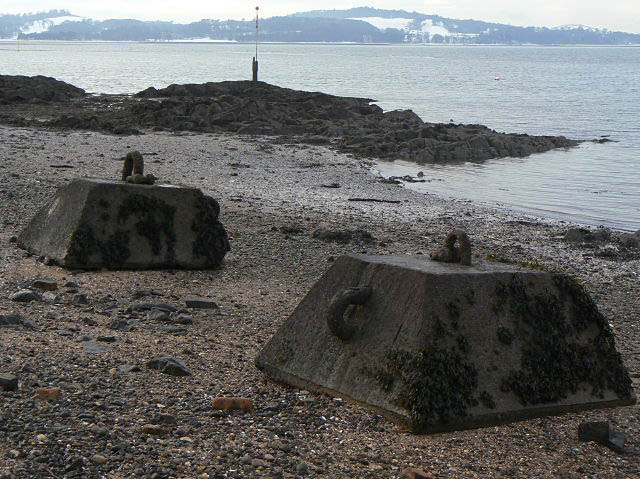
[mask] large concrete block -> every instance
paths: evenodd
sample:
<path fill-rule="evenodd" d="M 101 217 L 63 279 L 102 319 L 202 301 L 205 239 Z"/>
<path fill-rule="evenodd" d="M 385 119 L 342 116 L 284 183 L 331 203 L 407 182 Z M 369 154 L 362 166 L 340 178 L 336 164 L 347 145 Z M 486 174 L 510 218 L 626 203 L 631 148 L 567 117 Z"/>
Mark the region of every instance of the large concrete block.
<path fill-rule="evenodd" d="M 181 268 L 211 268 L 219 266 L 229 248 L 227 233 L 218 219 L 219 206 L 216 200 L 204 195 L 199 189 L 172 185 L 142 185 L 92 178 L 76 179 L 59 189 L 50 202 L 37 213 L 18 238 L 18 245 L 34 254 L 47 256 L 63 267 L 87 269 L 105 268 L 114 269 Z"/>
<path fill-rule="evenodd" d="M 477 427 L 584 409 L 628 405 L 636 402 L 631 381 L 614 344 L 614 336 L 607 321 L 582 287 L 565 275 L 523 269 L 500 263 L 486 262 L 471 266 L 436 262 L 422 256 L 359 256 L 341 256 L 315 285 L 257 357 L 256 365 L 272 378 L 302 388 L 325 392 L 363 403 L 407 425 L 413 432 L 433 432 Z"/>

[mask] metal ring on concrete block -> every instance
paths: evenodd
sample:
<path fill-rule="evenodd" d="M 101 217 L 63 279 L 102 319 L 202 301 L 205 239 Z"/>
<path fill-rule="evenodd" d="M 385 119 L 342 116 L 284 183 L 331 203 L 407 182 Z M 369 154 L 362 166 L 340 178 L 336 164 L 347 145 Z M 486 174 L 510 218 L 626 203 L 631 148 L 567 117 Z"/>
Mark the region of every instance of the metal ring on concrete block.
<path fill-rule="evenodd" d="M 431 254 L 431 259 L 437 261 L 449 263 L 459 263 L 463 265 L 470 266 L 471 264 L 471 244 L 467 233 L 461 230 L 453 230 L 447 237 L 444 243 L 444 246 Z M 459 248 L 454 247 L 457 240 Z"/>
<path fill-rule="evenodd" d="M 355 328 L 344 321 L 344 313 L 349 305 L 361 305 L 365 303 L 372 294 L 372 289 L 368 287 L 353 287 L 351 288 L 346 288 L 336 293 L 331 300 L 325 315 L 328 328 L 335 336 L 344 341 L 349 340 L 355 332 Z"/>

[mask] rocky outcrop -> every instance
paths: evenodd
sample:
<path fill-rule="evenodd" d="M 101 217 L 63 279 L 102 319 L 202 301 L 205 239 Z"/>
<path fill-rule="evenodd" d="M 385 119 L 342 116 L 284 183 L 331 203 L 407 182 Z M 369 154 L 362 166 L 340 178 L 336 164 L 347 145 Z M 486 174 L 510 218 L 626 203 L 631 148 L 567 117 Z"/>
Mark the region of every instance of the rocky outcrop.
<path fill-rule="evenodd" d="M 393 160 L 402 159 L 420 163 L 479 161 L 504 157 L 522 157 L 556 148 L 576 146 L 579 142 L 562 137 L 499 133 L 482 125 L 446 124 L 426 123 L 411 110 L 385 112 L 369 98 L 340 97 L 318 92 L 297 91 L 260 82 L 235 81 L 229 82 L 175 85 L 162 89 L 149 88 L 130 97 L 114 96 L 91 97 L 78 104 L 40 113 L 47 117 L 45 124 L 53 127 L 99 130 L 117 134 L 136 134 L 145 129 L 179 131 L 214 132 L 229 132 L 254 135 L 276 135 L 290 143 L 329 144 L 342 151 L 362 156 Z M 35 114 L 22 111 L 17 115 L 0 115 L 0 121 L 21 126 L 28 125 Z"/>
<path fill-rule="evenodd" d="M 32 103 L 65 101 L 74 98 L 79 98 L 86 95 L 85 91 L 67 83 L 45 76 L 36 76 L 32 77 L 24 76 L 12 76 L 0 75 L 0 104 L 5 104 L 28 102 Z"/>

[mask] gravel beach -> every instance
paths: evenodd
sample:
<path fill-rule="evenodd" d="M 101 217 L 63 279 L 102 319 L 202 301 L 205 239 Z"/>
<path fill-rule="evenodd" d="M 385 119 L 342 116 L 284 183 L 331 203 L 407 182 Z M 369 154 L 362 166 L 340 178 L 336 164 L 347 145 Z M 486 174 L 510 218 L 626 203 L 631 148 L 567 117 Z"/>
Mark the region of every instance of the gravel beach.
<path fill-rule="evenodd" d="M 414 192 L 378 178 L 372 171 L 373 162 L 318 145 L 287 144 L 270 137 L 231 134 L 147 132 L 136 136 L 116 136 L 93 132 L 0 126 L 0 201 L 3 225 L 0 231 L 1 290 L 0 295 L 0 372 L 18 377 L 19 387 L 14 391 L 0 391 L 0 478 L 169 478 L 320 477 L 387 478 L 406 477 L 459 478 L 637 478 L 640 472 L 640 407 L 597 410 L 537 419 L 496 427 L 424 436 L 412 435 L 368 409 L 326 396 L 284 386 L 268 380 L 254 365 L 254 357 L 333 261 L 342 254 L 430 254 L 454 227 L 469 232 L 476 261 L 493 255 L 571 274 L 583 284 L 610 321 L 637 394 L 640 383 L 640 251 L 630 237 L 594 231 L 596 239 L 565 240 L 566 231 L 579 226 Z M 122 163 L 118 160 L 132 149 L 143 153 L 147 170 L 164 182 L 198 187 L 221 202 L 220 219 L 229 233 L 231 248 L 220 270 L 67 271 L 16 248 L 15 237 L 61 185 L 78 176 L 118 179 Z M 626 435 L 627 454 L 619 454 L 596 443 L 578 441 L 578 424 L 587 421 L 606 421 Z M 192 375 L 172 376 L 146 366 L 149 360 L 169 356 L 184 364 Z M 252 399 L 252 411 L 224 411 L 212 408 L 212 399 L 223 395 Z M 145 302 L 164 303 L 179 309 L 169 316 L 130 307 Z M 212 301 L 209 308 L 186 307 L 190 296 Z M 29 302 L 18 301 L 13 294 L 27 289 L 35 293 Z M 322 232 L 343 232 L 338 243 Z M 34 279 L 49 280 L 35 286 Z"/>

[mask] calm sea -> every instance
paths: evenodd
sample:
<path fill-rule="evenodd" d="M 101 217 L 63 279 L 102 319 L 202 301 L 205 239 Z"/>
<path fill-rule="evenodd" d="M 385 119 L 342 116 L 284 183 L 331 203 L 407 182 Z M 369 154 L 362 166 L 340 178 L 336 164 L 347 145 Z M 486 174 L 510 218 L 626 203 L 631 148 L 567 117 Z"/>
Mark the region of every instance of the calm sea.
<path fill-rule="evenodd" d="M 640 47 L 432 46 L 312 45 L 267 44 L 259 46 L 260 79 L 280 86 L 375 99 L 383 109 L 411 109 L 430 122 L 482 123 L 499 131 L 538 134 L 563 135 L 578 139 L 594 139 L 607 134 L 613 142 L 603 144 L 587 143 L 569 151 L 554 151 L 521 159 L 501 159 L 473 165 L 421 166 L 405 162 L 379 163 L 378 170 L 386 176 L 424 173 L 427 183 L 407 185 L 421 191 L 482 202 L 543 216 L 624 230 L 640 230 Z M 149 86 L 162 87 L 170 84 L 245 79 L 250 78 L 253 44 L 22 42 L 0 42 L 0 74 L 46 75 L 55 77 L 96 93 L 133 93 Z"/>

